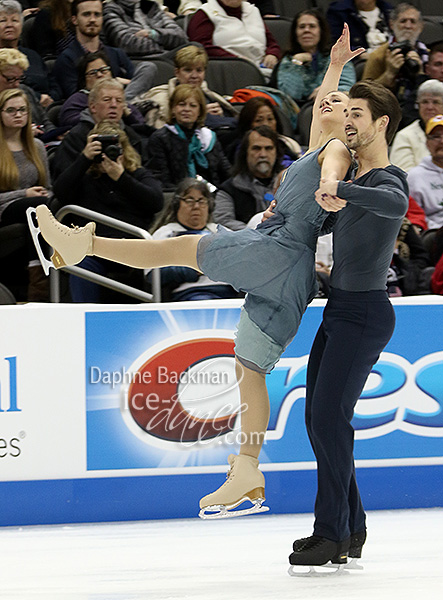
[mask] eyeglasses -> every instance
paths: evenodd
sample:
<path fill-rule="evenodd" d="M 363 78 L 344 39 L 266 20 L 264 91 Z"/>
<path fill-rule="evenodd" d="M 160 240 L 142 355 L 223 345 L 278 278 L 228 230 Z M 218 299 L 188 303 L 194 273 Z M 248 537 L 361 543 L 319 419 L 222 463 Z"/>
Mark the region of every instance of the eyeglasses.
<path fill-rule="evenodd" d="M 15 116 L 18 113 L 24 115 L 28 113 L 28 108 L 25 106 L 24 106 L 16 108 L 14 107 L 9 107 L 3 110 L 3 112 L 4 112 L 11 116 Z"/>
<path fill-rule="evenodd" d="M 2 73 L 0 73 L 3 78 L 9 83 L 23 82 L 25 79 L 25 77 L 24 76 L 16 77 L 9 77 Z"/>
<path fill-rule="evenodd" d="M 433 135 L 428 135 L 427 138 L 429 141 L 442 142 L 443 142 L 443 136 Z"/>
<path fill-rule="evenodd" d="M 194 199 L 181 197 L 180 199 L 188 206 L 190 207 L 194 207 L 195 205 L 208 206 L 209 202 L 207 198 Z"/>
<path fill-rule="evenodd" d="M 99 68 L 90 70 L 85 73 L 88 76 L 95 76 L 99 73 L 103 74 L 111 71 L 111 67 L 107 66 Z"/>

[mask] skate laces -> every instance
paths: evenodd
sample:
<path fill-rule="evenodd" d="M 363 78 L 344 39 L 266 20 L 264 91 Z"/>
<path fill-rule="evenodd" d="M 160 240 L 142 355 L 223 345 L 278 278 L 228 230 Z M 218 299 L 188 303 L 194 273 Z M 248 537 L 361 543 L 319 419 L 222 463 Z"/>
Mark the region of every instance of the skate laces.
<path fill-rule="evenodd" d="M 320 545 L 321 545 L 324 540 L 325 539 L 318 536 L 311 536 L 300 541 L 304 542 L 297 548 L 297 551 L 300 551 L 313 550 L 319 546 Z"/>

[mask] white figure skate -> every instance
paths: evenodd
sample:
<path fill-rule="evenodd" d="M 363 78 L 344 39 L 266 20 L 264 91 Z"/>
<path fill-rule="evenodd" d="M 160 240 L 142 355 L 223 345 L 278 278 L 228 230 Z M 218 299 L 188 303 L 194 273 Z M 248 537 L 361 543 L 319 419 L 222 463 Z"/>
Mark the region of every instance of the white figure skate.
<path fill-rule="evenodd" d="M 200 499 L 200 509 L 199 517 L 203 519 L 214 519 L 243 516 L 269 511 L 269 507 L 262 505 L 265 500 L 264 488 L 265 484 L 264 476 L 258 468 L 258 459 L 245 455 L 231 455 L 227 458 L 230 466 L 225 483 L 216 491 Z M 247 499 L 252 503 L 252 507 L 240 510 L 233 510 Z"/>
<path fill-rule="evenodd" d="M 91 222 L 83 227 L 76 227 L 70 228 L 58 222 L 52 214 L 46 205 L 40 205 L 36 208 L 28 208 L 26 212 L 29 226 L 36 249 L 45 274 L 48 275 L 50 267 L 57 269 L 69 265 L 74 265 L 80 262 L 87 255 L 92 253 L 92 246 L 93 236 L 95 232 L 95 223 Z M 55 249 L 50 261 L 45 257 L 38 237 L 40 233 L 48 244 Z M 36 215 L 38 224 L 36 226 L 33 214 Z"/>

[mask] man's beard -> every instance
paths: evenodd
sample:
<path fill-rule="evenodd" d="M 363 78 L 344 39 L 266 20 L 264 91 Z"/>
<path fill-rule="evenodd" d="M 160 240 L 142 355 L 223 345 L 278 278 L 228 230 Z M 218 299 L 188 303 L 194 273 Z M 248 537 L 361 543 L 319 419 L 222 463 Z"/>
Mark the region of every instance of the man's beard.
<path fill-rule="evenodd" d="M 263 176 L 268 176 L 269 173 L 271 169 L 271 165 L 270 162 L 266 161 L 260 161 L 256 166 L 256 171 L 262 175 Z"/>

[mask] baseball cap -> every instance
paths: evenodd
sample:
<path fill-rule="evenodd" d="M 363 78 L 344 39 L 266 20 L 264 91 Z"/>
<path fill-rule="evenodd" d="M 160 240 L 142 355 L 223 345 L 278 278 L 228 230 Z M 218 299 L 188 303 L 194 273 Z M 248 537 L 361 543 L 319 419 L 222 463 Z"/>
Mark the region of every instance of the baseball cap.
<path fill-rule="evenodd" d="M 443 115 L 436 115 L 436 116 L 428 120 L 426 124 L 426 135 L 428 135 L 438 126 L 443 126 Z"/>

